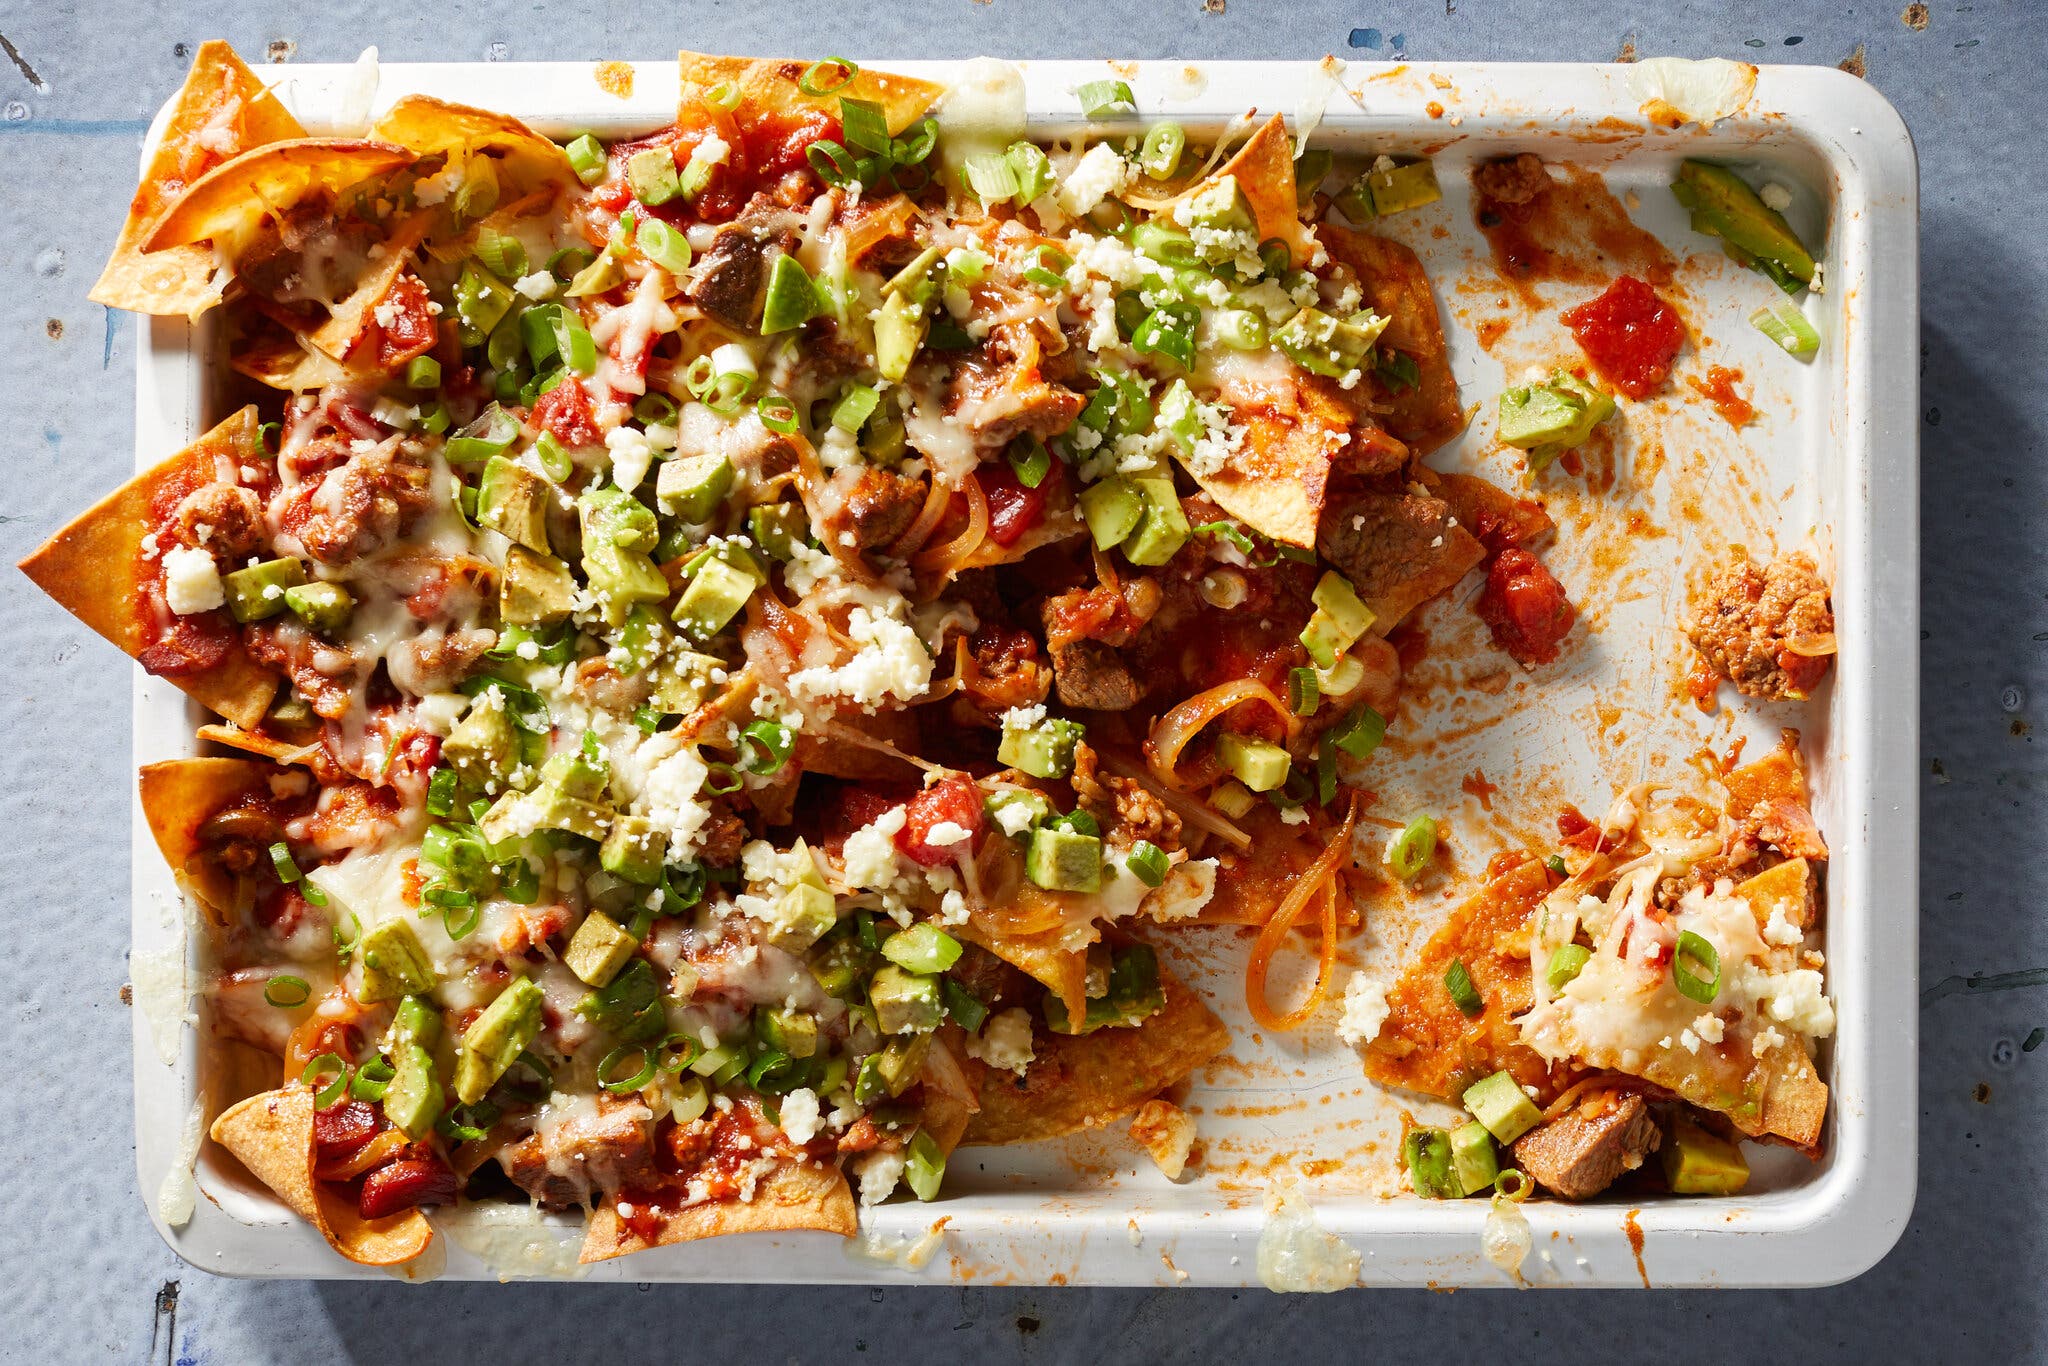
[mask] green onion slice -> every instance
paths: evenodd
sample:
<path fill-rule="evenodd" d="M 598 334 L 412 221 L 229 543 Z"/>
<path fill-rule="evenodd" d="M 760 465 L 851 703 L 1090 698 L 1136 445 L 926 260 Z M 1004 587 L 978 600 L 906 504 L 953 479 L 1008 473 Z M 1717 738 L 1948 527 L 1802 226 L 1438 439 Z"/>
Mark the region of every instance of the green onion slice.
<path fill-rule="evenodd" d="M 746 756 L 745 764 L 748 770 L 766 776 L 772 775 L 779 771 L 793 750 L 796 736 L 790 729 L 778 723 L 763 719 L 749 724 L 741 733 L 741 750 L 745 752 L 749 744 L 758 746 L 759 754 Z"/>
<path fill-rule="evenodd" d="M 300 1081 L 316 1088 L 315 1101 L 316 1109 L 325 1109 L 342 1097 L 348 1086 L 350 1078 L 350 1066 L 337 1054 L 328 1051 L 310 1060 L 302 1071 Z"/>
<path fill-rule="evenodd" d="M 1151 179 L 1169 180 L 1178 168 L 1186 143 L 1185 132 L 1178 123 L 1163 122 L 1153 126 L 1147 134 L 1138 157 L 1139 165 Z"/>
<path fill-rule="evenodd" d="M 800 92 L 808 96 L 816 97 L 834 94 L 851 83 L 860 72 L 858 65 L 842 57 L 833 56 L 812 63 L 803 73 L 798 82 Z"/>
<path fill-rule="evenodd" d="M 1462 960 L 1454 960 L 1443 976 L 1447 991 L 1462 1014 L 1469 1018 L 1476 1017 L 1485 1010 L 1484 1001 L 1473 982 L 1467 967 Z"/>
<path fill-rule="evenodd" d="M 1320 688 L 1315 669 L 1305 666 L 1293 668 L 1288 675 L 1288 694 L 1290 710 L 1297 716 L 1305 717 L 1314 713 L 1320 702 Z"/>
<path fill-rule="evenodd" d="M 1719 954 L 1713 944 L 1692 931 L 1680 931 L 1672 962 L 1673 981 L 1678 991 L 1687 998 L 1701 1004 L 1711 1003 L 1718 994 L 1721 976 Z"/>
<path fill-rule="evenodd" d="M 298 882 L 302 875 L 285 843 L 279 842 L 270 846 L 268 852 L 274 868 L 280 880 L 288 884 Z"/>
<path fill-rule="evenodd" d="M 1034 435 L 1028 435 L 1012 445 L 1007 452 L 1007 458 L 1020 483 L 1027 488 L 1037 488 L 1051 470 L 1052 458 L 1043 441 Z"/>
<path fill-rule="evenodd" d="M 757 415 L 764 426 L 777 433 L 785 435 L 794 434 L 800 430 L 795 405 L 786 395 L 770 390 L 757 401 Z"/>
<path fill-rule="evenodd" d="M 1126 858 L 1126 867 L 1142 882 L 1149 887 L 1157 887 L 1163 884 L 1170 867 L 1170 862 L 1166 852 L 1150 842 L 1140 840 Z"/>
<path fill-rule="evenodd" d="M 1576 944 L 1564 944 L 1554 950 L 1546 964 L 1545 979 L 1548 989 L 1554 993 L 1559 992 L 1581 972 L 1591 957 L 1591 951 L 1586 947 Z"/>
<path fill-rule="evenodd" d="M 1135 97 L 1129 84 L 1121 80 L 1099 80 L 1086 83 L 1075 90 L 1085 116 L 1091 120 L 1124 110 L 1135 112 Z"/>
<path fill-rule="evenodd" d="M 395 1069 L 389 1061 L 380 1057 L 365 1063 L 358 1069 L 354 1080 L 350 1086 L 350 1093 L 355 1099 L 367 1102 L 382 1101 L 390 1083 L 396 1077 Z"/>
<path fill-rule="evenodd" d="M 707 773 L 702 790 L 711 795 L 726 795 L 739 791 L 744 785 L 740 770 L 731 764 L 717 761 L 707 764 Z"/>
<path fill-rule="evenodd" d="M 309 983 L 303 978 L 293 975 L 281 975 L 271 979 L 266 985 L 263 993 L 265 1001 L 274 1007 L 288 1009 L 303 1005 L 310 999 L 311 991 Z"/>
<path fill-rule="evenodd" d="M 1435 853 L 1438 836 L 1438 824 L 1432 817 L 1420 816 L 1413 819 L 1396 839 L 1387 854 L 1386 861 L 1396 877 L 1404 881 L 1412 880 L 1425 868 Z"/>
<path fill-rule="evenodd" d="M 907 1150 L 903 1178 L 920 1201 L 930 1201 L 939 1193 L 947 1159 L 936 1142 L 926 1130 L 921 1128 L 913 1135 Z"/>
<path fill-rule="evenodd" d="M 427 810 L 432 814 L 445 817 L 453 813 L 458 778 L 454 768 L 442 767 L 435 770 L 429 780 L 426 799 Z"/>
<path fill-rule="evenodd" d="M 566 145 L 565 151 L 572 168 L 585 185 L 594 185 L 604 178 L 607 161 L 604 146 L 593 136 L 587 133 L 579 136 Z"/>
<path fill-rule="evenodd" d="M 653 1081 L 657 1074 L 656 1054 L 651 1050 L 638 1044 L 622 1044 L 607 1054 L 598 1066 L 597 1079 L 603 1088 L 616 1094 L 625 1094 L 638 1091 Z M 628 1058 L 638 1058 L 637 1070 L 621 1078 L 614 1075 Z"/>
<path fill-rule="evenodd" d="M 1383 740 L 1386 726 L 1385 719 L 1370 706 L 1362 705 L 1350 713 L 1330 737 L 1335 746 L 1354 759 L 1363 759 L 1372 753 Z"/>
<path fill-rule="evenodd" d="M 1749 319 L 1754 327 L 1796 359 L 1809 361 L 1817 354 L 1821 340 L 1820 335 L 1796 303 L 1788 299 L 1781 299 L 1756 310 Z"/>

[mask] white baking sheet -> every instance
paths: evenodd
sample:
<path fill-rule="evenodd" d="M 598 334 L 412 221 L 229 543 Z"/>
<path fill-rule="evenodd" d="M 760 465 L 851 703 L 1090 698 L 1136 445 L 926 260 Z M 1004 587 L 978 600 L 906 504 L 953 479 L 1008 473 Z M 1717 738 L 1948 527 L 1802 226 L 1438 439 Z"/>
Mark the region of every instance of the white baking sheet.
<path fill-rule="evenodd" d="M 1803 1285 L 1843 1280 L 1874 1264 L 1899 1236 L 1911 1207 L 1915 1167 L 1916 815 L 1918 548 L 1916 173 L 1910 139 L 1893 109 L 1865 83 L 1824 68 L 1762 68 L 1750 104 L 1711 130 L 1649 127 L 1623 65 L 1351 65 L 1333 94 L 1312 63 L 1022 63 L 1029 113 L 1040 133 L 1076 128 L 1075 85 L 1114 74 L 1132 81 L 1142 114 L 1214 129 L 1253 108 L 1298 116 L 1328 93 L 1319 146 L 1435 154 L 1445 201 L 1382 224 L 1421 253 L 1437 292 L 1473 428 L 1431 461 L 1519 485 L 1518 467 L 1490 452 L 1491 397 L 1529 365 L 1573 354 L 1553 316 L 1594 290 L 1545 286 L 1542 316 L 1510 306 L 1470 214 L 1467 172 L 1473 161 L 1524 150 L 1594 168 L 1683 263 L 1675 286 L 1695 342 L 1678 373 L 1737 367 L 1761 418 L 1736 434 L 1700 403 L 1667 398 L 1630 407 L 1611 492 L 1553 477 L 1539 486 L 1561 528 L 1547 556 L 1583 614 L 1562 660 L 1498 690 L 1456 645 L 1479 634 L 1459 588 L 1425 618 L 1436 646 L 1374 769 L 1383 812 L 1444 814 L 1460 877 L 1380 908 L 1345 958 L 1394 970 L 1502 846 L 1545 841 L 1560 801 L 1597 812 L 1613 788 L 1653 776 L 1698 788 L 1689 755 L 1746 734 L 1756 754 L 1784 724 L 1800 724 L 1830 846 L 1826 947 L 1839 1030 L 1822 1060 L 1835 1094 L 1823 1162 L 1752 1148 L 1757 1177 L 1741 1198 L 1523 1206 L 1536 1240 L 1522 1274 L 1533 1285 Z M 1372 1087 L 1325 1017 L 1293 1037 L 1262 1038 L 1244 1015 L 1238 934 L 1197 929 L 1166 945 L 1234 1028 L 1231 1058 L 1199 1075 L 1190 1099 L 1208 1160 L 1192 1179 L 1167 1184 L 1117 1128 L 1065 1142 L 957 1154 L 943 1201 L 869 1210 L 865 1246 L 822 1235 L 752 1235 L 653 1251 L 587 1270 L 593 1279 L 1253 1285 L 1265 1192 L 1276 1176 L 1298 1178 L 1321 1223 L 1362 1252 L 1364 1284 L 1511 1284 L 1479 1254 L 1485 1203 L 1402 1199 L 1394 1161 L 1403 1111 L 1429 1118 L 1430 1104 Z M 165 1239 L 194 1265 L 226 1274 L 336 1278 L 380 1274 L 345 1262 L 210 1148 L 199 1156 L 197 1211 L 181 1229 L 166 1228 L 156 1204 L 205 1083 L 175 983 L 195 983 L 197 949 L 138 809 L 133 830 L 137 1161 L 142 1187 Z M 1730 543 L 1768 549 L 1809 544 L 1833 570 L 1842 650 L 1831 686 L 1809 707 L 1696 713 L 1673 693 L 1682 654 L 1673 624 L 1697 566 Z M 1690 233 L 1665 187 L 1678 158 L 1730 159 L 1794 189 L 1794 224 L 1825 247 L 1828 291 L 1807 303 L 1825 343 L 1812 365 L 1791 363 L 1744 321 L 1774 291 Z M 644 62 L 625 100 L 600 91 L 589 64 L 384 66 L 374 107 L 421 91 L 518 114 L 551 134 L 639 132 L 672 118 L 677 79 L 671 62 Z M 211 328 L 146 318 L 138 358 L 138 468 L 184 446 L 218 415 L 212 394 L 224 361 Z M 456 1223 L 418 1276 L 570 1275 L 581 1223 L 505 1211 Z M 193 753 L 197 712 L 172 687 L 136 672 L 137 763 Z M 361 92 L 362 67 L 264 69 L 308 128 L 330 132 Z M 916 1269 L 891 1256 L 944 1218 L 935 1256 Z M 1500 788 L 1486 811 L 1458 783 L 1476 768 Z M 946 81 L 959 64 L 882 61 L 877 65 Z"/>

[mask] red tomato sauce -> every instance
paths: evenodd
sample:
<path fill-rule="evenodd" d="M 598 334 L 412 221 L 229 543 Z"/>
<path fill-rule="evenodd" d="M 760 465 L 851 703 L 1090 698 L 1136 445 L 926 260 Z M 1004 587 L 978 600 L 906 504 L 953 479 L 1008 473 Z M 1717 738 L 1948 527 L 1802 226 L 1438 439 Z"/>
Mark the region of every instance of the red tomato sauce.
<path fill-rule="evenodd" d="M 1740 428 L 1754 419 L 1758 410 L 1735 389 L 1735 383 L 1744 378 L 1742 370 L 1713 365 L 1709 367 L 1705 382 L 1688 375 L 1686 383 L 1709 402 L 1720 416 L 1733 427 Z"/>
<path fill-rule="evenodd" d="M 1659 297 L 1646 282 L 1631 276 L 1623 276 L 1598 297 L 1563 313 L 1562 318 L 1602 375 L 1630 398 L 1641 400 L 1658 390 L 1668 379 L 1673 360 L 1685 341 L 1685 328 L 1676 311 Z"/>
<path fill-rule="evenodd" d="M 1577 616 L 1561 585 L 1533 554 L 1513 547 L 1496 555 L 1476 607 L 1477 615 L 1490 626 L 1495 644 L 1523 664 L 1547 664 L 1556 658 L 1558 645 L 1571 630 Z"/>

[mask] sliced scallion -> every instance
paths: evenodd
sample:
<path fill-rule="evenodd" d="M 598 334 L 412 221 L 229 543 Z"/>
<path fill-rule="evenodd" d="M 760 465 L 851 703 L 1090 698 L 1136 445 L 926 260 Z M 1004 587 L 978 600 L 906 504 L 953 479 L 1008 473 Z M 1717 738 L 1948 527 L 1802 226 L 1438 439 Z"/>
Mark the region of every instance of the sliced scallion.
<path fill-rule="evenodd" d="M 1796 359 L 1809 361 L 1817 354 L 1822 338 L 1796 303 L 1788 299 L 1781 299 L 1756 310 L 1749 319 L 1754 327 Z"/>
<path fill-rule="evenodd" d="M 1129 84 L 1121 80 L 1100 80 L 1085 83 L 1075 90 L 1085 117 L 1092 120 L 1123 111 L 1135 111 L 1135 97 Z"/>
<path fill-rule="evenodd" d="M 1682 931 L 1678 934 L 1672 962 L 1673 982 L 1680 994 L 1700 1004 L 1710 1004 L 1719 993 L 1721 973 L 1718 951 L 1711 942 L 1691 931 Z"/>
<path fill-rule="evenodd" d="M 1463 1015 L 1472 1019 L 1484 1012 L 1485 1004 L 1470 975 L 1469 970 L 1463 960 L 1454 960 L 1444 974 L 1444 984 L 1454 1003 Z"/>
<path fill-rule="evenodd" d="M 311 989 L 306 979 L 293 975 L 281 975 L 273 978 L 266 984 L 263 995 L 268 1004 L 281 1009 L 290 1009 L 303 1005 L 310 999 Z"/>

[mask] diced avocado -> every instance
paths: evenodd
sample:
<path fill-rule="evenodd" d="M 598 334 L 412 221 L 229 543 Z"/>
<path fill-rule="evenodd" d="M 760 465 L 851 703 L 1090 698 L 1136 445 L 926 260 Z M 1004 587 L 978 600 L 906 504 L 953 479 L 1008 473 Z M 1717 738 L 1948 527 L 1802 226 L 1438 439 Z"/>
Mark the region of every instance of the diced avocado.
<path fill-rule="evenodd" d="M 837 923 L 837 903 L 830 891 L 809 881 L 803 881 L 785 891 L 776 905 L 776 922 L 769 930 L 766 936 L 770 943 L 789 952 L 802 954 L 832 929 Z"/>
<path fill-rule="evenodd" d="M 770 271 L 764 302 L 760 331 L 764 336 L 798 327 L 822 311 L 822 301 L 809 274 L 794 256 L 784 253 L 777 256 Z"/>
<path fill-rule="evenodd" d="M 748 599 L 764 580 L 715 553 L 702 559 L 674 611 L 672 619 L 699 639 L 707 639 L 717 634 L 744 608 Z"/>
<path fill-rule="evenodd" d="M 286 557 L 235 570 L 221 577 L 228 605 L 237 622 L 251 622 L 275 616 L 287 609 L 285 590 L 306 583 L 304 566 L 297 558 Z"/>
<path fill-rule="evenodd" d="M 759 1042 L 792 1058 L 802 1059 L 814 1056 L 818 1050 L 819 1034 L 817 1018 L 809 1012 L 778 1007 L 760 1007 L 755 1012 L 755 1031 Z"/>
<path fill-rule="evenodd" d="M 602 798 L 610 779 L 610 767 L 606 758 L 593 756 L 579 749 L 556 754 L 547 760 L 542 769 L 542 784 L 558 788 L 570 797 L 594 800 Z"/>
<path fill-rule="evenodd" d="M 735 476 L 734 467 L 726 456 L 712 451 L 668 459 L 660 465 L 657 475 L 657 500 L 662 511 L 687 523 L 697 524 L 708 521 L 731 490 Z"/>
<path fill-rule="evenodd" d="M 1438 200 L 1442 197 L 1433 164 L 1429 159 L 1369 171 L 1365 179 L 1368 186 L 1373 210 L 1377 215 L 1386 215 L 1421 206 Z"/>
<path fill-rule="evenodd" d="M 394 1056 L 405 1046 L 416 1044 L 430 1051 L 438 1044 L 443 1030 L 442 1015 L 432 1003 L 420 996 L 407 996 L 400 1001 L 384 1040 L 383 1051 Z"/>
<path fill-rule="evenodd" d="M 439 980 L 415 930 L 407 920 L 394 918 L 379 923 L 366 932 L 359 947 L 363 975 L 357 997 L 366 1004 L 381 1002 L 432 989 Z"/>
<path fill-rule="evenodd" d="M 586 553 L 593 543 L 611 546 L 630 551 L 652 551 L 660 538 L 655 512 L 626 492 L 610 485 L 585 490 L 576 501 Z"/>
<path fill-rule="evenodd" d="M 998 761 L 1036 777 L 1051 779 L 1066 777 L 1072 771 L 1077 744 L 1085 737 L 1085 727 L 1077 722 L 1056 718 L 1049 718 L 1029 728 L 1004 727 L 998 747 Z"/>
<path fill-rule="evenodd" d="M 875 1011 L 880 1031 L 886 1034 L 903 1034 L 929 1031 L 937 1028 L 944 1016 L 941 986 L 938 975 L 909 972 L 892 964 L 879 968 L 869 983 L 869 1000 Z"/>
<path fill-rule="evenodd" d="M 896 383 L 903 379 L 923 341 L 927 324 L 922 306 L 906 295 L 898 293 L 888 295 L 874 317 L 876 368 L 883 378 Z"/>
<path fill-rule="evenodd" d="M 564 954 L 563 961 L 586 986 L 605 987 L 632 958 L 638 947 L 638 940 L 622 926 L 601 911 L 592 910 L 578 928 Z"/>
<path fill-rule="evenodd" d="M 854 1000 L 859 985 L 876 965 L 874 953 L 860 944 L 855 936 L 848 934 L 833 936 L 823 941 L 810 961 L 810 971 L 821 987 L 829 995 L 842 1000 Z"/>
<path fill-rule="evenodd" d="M 444 1096 L 431 1053 L 419 1044 L 406 1044 L 391 1055 L 395 1073 L 387 1087 L 383 1099 L 385 1118 L 409 1138 L 418 1141 L 430 1135 L 443 1107 Z"/>
<path fill-rule="evenodd" d="M 714 656 L 689 651 L 669 650 L 651 673 L 652 692 L 649 703 L 664 714 L 688 714 L 708 701 L 715 686 L 712 681 L 714 671 L 723 670 L 724 662 Z"/>
<path fill-rule="evenodd" d="M 1466 1109 L 1502 1143 L 1512 1143 L 1540 1121 L 1540 1112 L 1508 1071 L 1499 1071 L 1468 1087 L 1461 1098 Z"/>
<path fill-rule="evenodd" d="M 1223 175 L 1199 190 L 1187 203 L 1187 218 L 1190 226 L 1230 232 L 1247 232 L 1257 230 L 1257 220 L 1251 204 L 1233 175 Z"/>
<path fill-rule="evenodd" d="M 564 831 L 600 842 L 606 835 L 612 814 L 605 806 L 590 800 L 571 796 L 558 787 L 543 784 L 538 790 L 520 799 L 528 803 L 533 816 L 531 829 Z M 498 843 L 488 827 L 490 815 L 498 811 L 495 805 L 480 827 L 486 838 Z M 515 793 L 507 797 L 520 797 Z"/>
<path fill-rule="evenodd" d="M 1667 1184 L 1674 1193 L 1688 1195 L 1732 1195 L 1743 1189 L 1749 1177 L 1749 1166 L 1739 1145 L 1710 1132 L 1683 1117 L 1677 1119 L 1661 1150 L 1661 1161 Z"/>
<path fill-rule="evenodd" d="M 629 611 L 612 644 L 615 653 L 610 655 L 610 660 L 623 675 L 640 675 L 651 669 L 672 639 L 672 634 L 664 621 L 644 604 L 637 604 Z"/>
<path fill-rule="evenodd" d="M 1217 755 L 1239 781 L 1252 792 L 1268 792 L 1277 789 L 1285 782 L 1291 766 L 1291 756 L 1284 748 L 1269 741 L 1228 731 L 1217 739 Z"/>
<path fill-rule="evenodd" d="M 549 624 L 566 619 L 573 611 L 576 589 L 575 579 L 568 565 L 559 559 L 532 551 L 521 545 L 514 545 L 508 549 L 503 573 L 500 580 L 500 615 L 505 623 L 513 625 Z"/>
<path fill-rule="evenodd" d="M 1688 160 L 1682 162 L 1672 188 L 1674 195 L 1691 214 L 1691 224 L 1695 231 L 1719 237 L 1754 260 L 1775 278 L 1810 285 L 1815 271 L 1815 261 L 1783 216 L 1765 204 L 1757 192 L 1730 169 L 1708 162 Z"/>
<path fill-rule="evenodd" d="M 1483 1124 L 1473 1120 L 1452 1131 L 1450 1137 L 1453 1172 L 1462 1195 L 1472 1195 L 1492 1185 L 1498 1175 L 1498 1159 L 1491 1134 Z"/>
<path fill-rule="evenodd" d="M 610 624 L 621 624 L 635 603 L 660 603 L 670 594 L 669 582 L 648 554 L 600 542 L 594 545 L 587 543 L 582 558 L 582 567 L 591 590 L 603 603 L 605 617 Z"/>
<path fill-rule="evenodd" d="M 1544 383 L 1519 386 L 1503 391 L 1499 400 L 1499 436 L 1504 443 L 1528 450 L 1532 469 L 1539 469 L 1562 452 L 1584 443 L 1598 425 L 1616 412 L 1612 397 L 1568 370 L 1558 370 Z"/>
<path fill-rule="evenodd" d="M 519 754 L 518 736 L 506 706 L 476 701 L 441 744 L 441 756 L 464 778 L 479 786 L 492 777 L 502 777 L 517 765 Z"/>
<path fill-rule="evenodd" d="M 794 545 L 804 541 L 810 525 L 801 504 L 781 502 L 750 508 L 748 516 L 749 534 L 765 553 L 778 561 L 789 561 L 794 555 Z"/>
<path fill-rule="evenodd" d="M 546 526 L 546 509 L 554 493 L 548 483 L 538 475 L 500 454 L 487 461 L 478 489 L 478 523 L 541 555 L 551 553 Z"/>
<path fill-rule="evenodd" d="M 600 849 L 601 867 L 633 884 L 652 886 L 660 881 L 667 845 L 667 833 L 643 817 L 624 813 L 616 818 Z"/>
<path fill-rule="evenodd" d="M 1215 787 L 1209 794 L 1209 803 L 1221 813 L 1234 819 L 1245 815 L 1259 803 L 1257 797 L 1242 784 L 1232 780 L 1226 780 Z"/>
<path fill-rule="evenodd" d="M 623 283 L 625 279 L 624 260 L 621 252 L 611 242 L 607 244 L 599 256 L 575 275 L 563 292 L 564 298 L 578 298 L 603 294 Z"/>
<path fill-rule="evenodd" d="M 1403 1139 L 1402 1162 L 1408 1171 L 1412 1189 L 1421 1197 L 1436 1199 L 1455 1199 L 1463 1196 L 1454 1168 L 1449 1135 L 1441 1128 L 1412 1128 Z"/>
<path fill-rule="evenodd" d="M 1021 838 L 1027 838 L 1030 828 L 1048 821 L 1053 816 L 1050 801 L 1042 794 L 1035 791 L 1016 789 L 1002 789 L 988 798 L 986 805 L 988 816 L 998 827 L 1007 831 L 1015 825 Z"/>
<path fill-rule="evenodd" d="M 885 1096 L 893 1098 L 901 1095 L 920 1078 L 931 1047 L 932 1034 L 917 1033 L 891 1038 L 882 1050 L 863 1059 L 855 1084 L 855 1099 L 858 1104 L 871 1104 Z"/>
<path fill-rule="evenodd" d="M 1335 623 L 1354 640 L 1363 635 L 1374 623 L 1375 615 L 1362 601 L 1349 581 L 1335 571 L 1325 571 L 1312 593 L 1312 600 L 1318 608 L 1329 614 Z"/>
<path fill-rule="evenodd" d="M 542 990 L 531 978 L 516 978 L 479 1014 L 462 1036 L 455 1082 L 457 1097 L 464 1104 L 476 1104 L 538 1035 L 542 1026 Z"/>
<path fill-rule="evenodd" d="M 1124 554 L 1135 566 L 1158 566 L 1167 563 L 1188 539 L 1190 527 L 1171 478 L 1164 475 L 1140 477 L 1132 481 L 1144 504 L 1144 513 L 1137 527 L 1123 544 Z"/>
<path fill-rule="evenodd" d="M 1033 832 L 1025 863 L 1026 875 L 1034 885 L 1052 890 L 1094 893 L 1100 889 L 1103 845 L 1100 838 L 1063 828 L 1042 828 Z"/>
<path fill-rule="evenodd" d="M 325 635 L 336 635 L 346 629 L 352 617 L 355 599 L 346 588 L 337 583 L 317 581 L 287 588 L 284 592 L 284 604 L 309 627 Z"/>
<path fill-rule="evenodd" d="M 1366 367 L 1374 343 L 1389 321 L 1367 310 L 1342 321 L 1316 308 L 1305 308 L 1273 333 L 1273 343 L 1291 360 L 1312 373 L 1339 379 Z"/>
<path fill-rule="evenodd" d="M 1318 668 L 1332 669 L 1356 638 L 1348 637 L 1329 614 L 1318 608 L 1311 615 L 1299 636 L 1300 642 Z"/>
<path fill-rule="evenodd" d="M 627 159 L 625 179 L 636 200 L 652 208 L 667 203 L 682 193 L 681 175 L 671 144 L 637 151 Z"/>
<path fill-rule="evenodd" d="M 1082 513 L 1096 548 L 1105 551 L 1122 543 L 1137 527 L 1145 512 L 1145 501 L 1128 479 L 1114 475 L 1100 480 L 1083 490 L 1079 500 Z"/>
<path fill-rule="evenodd" d="M 916 294 L 919 288 L 927 283 L 933 269 L 943 253 L 943 249 L 935 244 L 927 247 L 889 279 L 884 286 L 884 294 Z"/>

